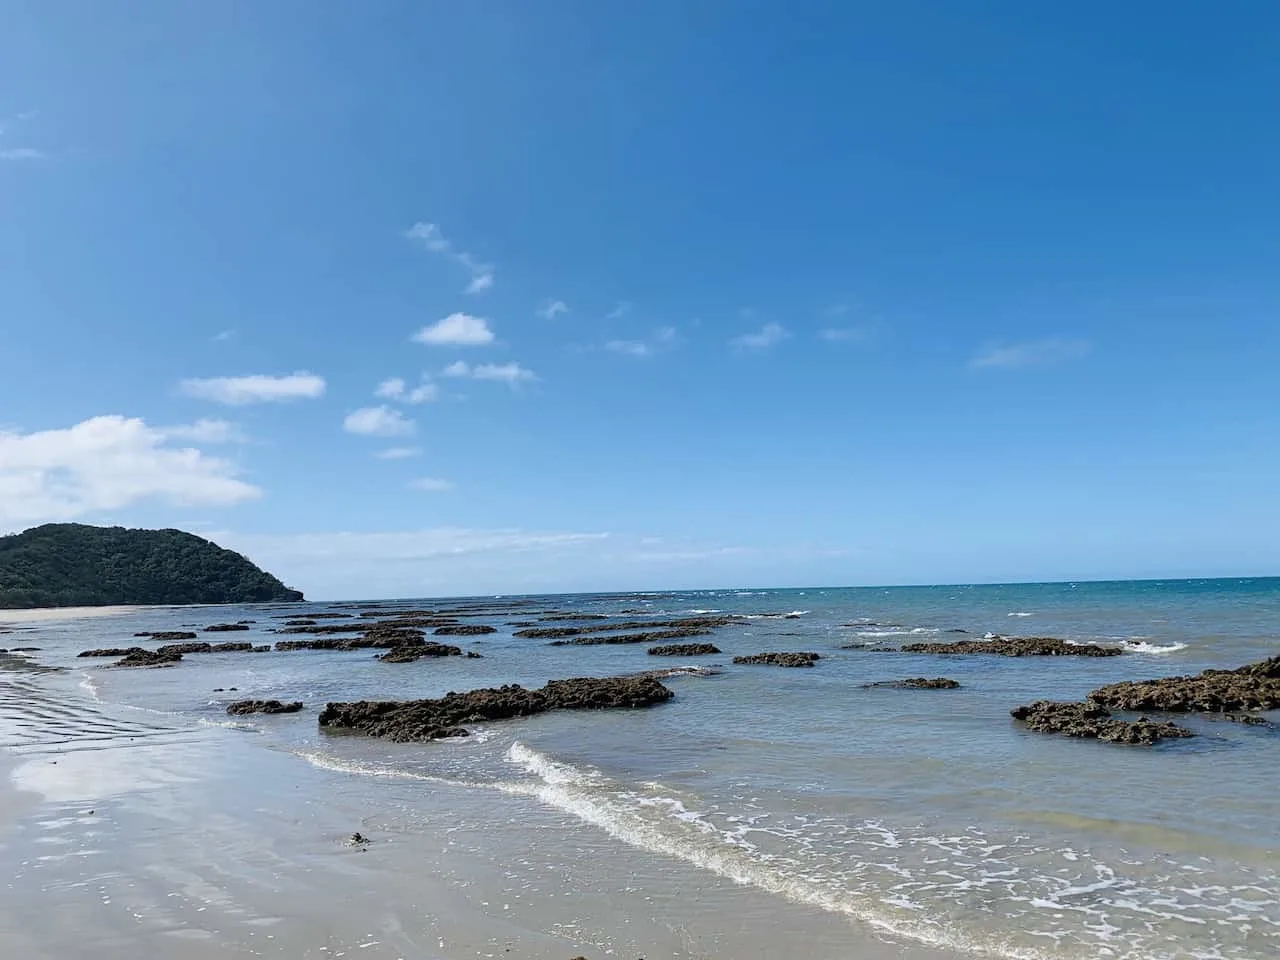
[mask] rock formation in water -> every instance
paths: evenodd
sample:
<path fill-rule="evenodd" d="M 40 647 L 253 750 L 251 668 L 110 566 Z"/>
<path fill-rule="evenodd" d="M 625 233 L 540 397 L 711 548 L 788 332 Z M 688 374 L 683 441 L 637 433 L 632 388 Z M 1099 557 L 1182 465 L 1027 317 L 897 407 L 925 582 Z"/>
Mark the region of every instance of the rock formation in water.
<path fill-rule="evenodd" d="M 582 678 L 553 681 L 540 689 L 532 690 L 515 685 L 448 694 L 443 698 L 412 701 L 370 701 L 329 703 L 319 717 L 319 726 L 330 729 L 345 729 L 402 742 L 431 740 L 467 734 L 464 724 L 522 717 L 560 709 L 645 708 L 672 698 L 672 692 L 655 679 L 642 677 Z"/>
<path fill-rule="evenodd" d="M 737 664 L 758 665 L 771 665 L 785 667 L 813 667 L 816 661 L 822 658 L 818 653 L 810 652 L 766 652 L 752 655 L 734 657 L 733 663 Z"/>
<path fill-rule="evenodd" d="M 281 714 L 299 712 L 303 707 L 303 703 L 298 701 L 286 703 L 275 699 L 267 700 L 258 700 L 249 699 L 233 702 L 226 707 L 226 713 L 235 716 L 254 714 Z"/>
<path fill-rule="evenodd" d="M 863 684 L 863 688 L 921 689 L 954 689 L 960 687 L 959 682 L 949 678 L 910 678 L 901 680 L 881 681 Z"/>
<path fill-rule="evenodd" d="M 1280 709 L 1280 656 L 1230 670 L 1206 670 L 1195 676 L 1181 676 L 1141 681 L 1128 681 L 1107 685 L 1089 693 L 1089 700 L 1115 709 L 1141 711 L 1198 712 L 1220 713 L 1224 712 Z"/>
<path fill-rule="evenodd" d="M 694 656 L 720 654 L 721 650 L 712 643 L 693 643 L 691 644 L 678 644 L 662 645 L 649 648 L 647 654 L 655 656 Z"/>
<path fill-rule="evenodd" d="M 1105 742 L 1134 745 L 1150 745 L 1164 739 L 1193 737 L 1192 732 L 1171 722 L 1154 721 L 1146 717 L 1131 721 L 1115 719 L 1105 708 L 1095 703 L 1042 701 L 1014 708 L 1010 713 L 1014 718 L 1025 722 L 1029 729 L 1039 732 L 1056 733 L 1071 737 L 1098 739 Z"/>
<path fill-rule="evenodd" d="M 1085 643 L 1072 643 L 1054 638 L 1032 637 L 1023 638 L 1000 637 L 990 640 L 968 640 L 952 642 L 926 642 L 903 644 L 896 652 L 954 655 L 995 655 L 1012 657 L 1033 656 L 1077 656 L 1104 657 L 1120 655 L 1124 652 L 1121 648 Z M 875 652 L 895 652 L 894 648 L 876 648 Z"/>

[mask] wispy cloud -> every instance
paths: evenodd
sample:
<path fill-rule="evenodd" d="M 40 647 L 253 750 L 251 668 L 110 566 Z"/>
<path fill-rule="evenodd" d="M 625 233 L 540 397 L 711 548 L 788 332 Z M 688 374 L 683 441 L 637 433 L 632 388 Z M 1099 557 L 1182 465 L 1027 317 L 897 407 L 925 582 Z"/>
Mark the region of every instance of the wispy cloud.
<path fill-rule="evenodd" d="M 631 311 L 632 305 L 630 301 L 619 301 L 611 311 L 605 315 L 604 320 L 613 320 L 620 319 L 625 316 Z"/>
<path fill-rule="evenodd" d="M 454 484 L 449 481 L 440 478 L 430 477 L 422 477 L 412 480 L 409 484 L 410 488 L 426 492 L 443 492 L 453 489 Z"/>
<path fill-rule="evenodd" d="M 465 268 L 471 275 L 471 280 L 465 289 L 466 293 L 478 293 L 493 286 L 495 279 L 495 268 L 491 265 L 480 262 L 469 253 L 456 249 L 452 242 L 444 237 L 439 227 L 435 223 L 417 222 L 406 232 L 406 236 L 412 240 L 421 243 L 428 251 L 442 255 Z"/>
<path fill-rule="evenodd" d="M 237 332 L 233 329 L 225 329 L 215 335 L 210 339 L 214 342 L 228 342 L 235 338 Z"/>
<path fill-rule="evenodd" d="M 409 387 L 403 378 L 390 378 L 381 382 L 375 390 L 375 396 L 382 399 L 387 399 L 409 404 L 419 404 L 436 400 L 439 395 L 439 386 L 431 381 L 425 381 L 414 387 Z"/>
<path fill-rule="evenodd" d="M 778 323 L 767 323 L 760 330 L 742 335 L 732 340 L 731 345 L 739 350 L 763 351 L 771 348 L 791 336 L 790 332 Z"/>
<path fill-rule="evenodd" d="M 17 161 L 33 161 L 43 159 L 47 157 L 46 153 L 38 149 L 27 147 L 0 148 L 0 160 Z"/>
<path fill-rule="evenodd" d="M 171 441 L 221 440 L 230 432 L 206 420 L 192 425 L 155 428 L 140 419 L 111 415 L 91 418 L 66 428 L 24 433 L 0 431 L 0 531 L 39 522 L 62 521 L 123 508 L 142 501 L 159 500 L 182 507 L 205 505 L 229 505 L 261 497 L 262 490 L 237 478 L 239 471 L 234 462 L 208 455 L 188 445 L 171 446 Z"/>
<path fill-rule="evenodd" d="M 458 361 L 445 368 L 442 372 L 444 376 L 485 381 L 505 382 L 513 386 L 523 382 L 532 382 L 538 379 L 534 373 L 515 362 L 504 364 L 489 364 L 471 365 L 464 361 Z"/>
<path fill-rule="evenodd" d="M 203 418 L 190 424 L 158 428 L 159 433 L 167 439 L 188 441 L 198 443 L 246 443 L 248 438 L 238 425 L 225 420 L 209 418 Z"/>
<path fill-rule="evenodd" d="M 869 338 L 871 332 L 865 327 L 844 327 L 842 328 L 825 328 L 819 331 L 818 338 L 830 342 L 863 342 Z"/>
<path fill-rule="evenodd" d="M 569 312 L 569 308 L 563 300 L 556 299 L 548 301 L 536 311 L 536 315 L 541 318 L 547 320 L 553 319 L 557 316 Z"/>
<path fill-rule="evenodd" d="M 486 319 L 460 312 L 452 314 L 436 323 L 422 328 L 411 337 L 414 341 L 429 345 L 472 346 L 481 346 L 490 344 L 496 339 Z"/>
<path fill-rule="evenodd" d="M 993 345 L 982 350 L 969 362 L 972 368 L 988 368 L 1011 369 L 1067 362 L 1083 358 L 1092 351 L 1092 344 L 1086 340 L 1055 338 L 1004 345 Z"/>
<path fill-rule="evenodd" d="M 344 418 L 343 429 L 347 432 L 358 435 L 383 437 L 411 436 L 415 430 L 415 423 L 398 411 L 385 405 L 374 407 L 360 408 Z"/>
<path fill-rule="evenodd" d="M 314 399 L 324 395 L 326 384 L 322 377 L 304 371 L 284 376 L 254 375 L 200 379 L 189 379 L 182 381 L 179 388 L 181 392 L 188 396 L 234 406 L 271 402 L 286 402 L 301 399 Z"/>
<path fill-rule="evenodd" d="M 678 332 L 675 327 L 665 326 L 657 329 L 649 338 L 642 340 L 631 340 L 619 339 L 606 342 L 605 349 L 621 354 L 638 358 L 649 358 L 659 351 L 672 348 L 678 344 L 679 340 Z"/>
<path fill-rule="evenodd" d="M 389 460 L 409 459 L 420 455 L 422 451 L 418 447 L 396 446 L 379 451 L 373 455 L 378 459 Z"/>

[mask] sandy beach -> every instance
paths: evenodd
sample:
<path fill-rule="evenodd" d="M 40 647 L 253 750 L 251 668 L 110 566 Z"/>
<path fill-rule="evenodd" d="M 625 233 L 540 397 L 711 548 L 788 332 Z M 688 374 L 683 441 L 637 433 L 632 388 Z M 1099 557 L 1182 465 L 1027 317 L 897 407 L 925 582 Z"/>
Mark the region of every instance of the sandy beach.
<path fill-rule="evenodd" d="M 639 852 L 535 802 L 436 784 L 352 777 L 260 746 L 253 732 L 190 724 L 169 716 L 100 704 L 78 695 L 68 676 L 9 673 L 0 718 L 0 851 L 0 871 L 7 879 L 0 907 L 0 955 L 40 960 L 134 960 L 142 954 L 185 960 L 243 957 L 461 960 L 478 957 L 568 960 L 572 957 L 725 958 L 752 960 L 785 955 L 801 940 L 805 957 L 942 960 L 951 954 L 872 939 L 845 918 L 791 903 L 661 856 Z M 594 864 L 587 872 L 565 872 L 565 853 Z M 370 841 L 360 846 L 349 841 L 357 830 Z"/>

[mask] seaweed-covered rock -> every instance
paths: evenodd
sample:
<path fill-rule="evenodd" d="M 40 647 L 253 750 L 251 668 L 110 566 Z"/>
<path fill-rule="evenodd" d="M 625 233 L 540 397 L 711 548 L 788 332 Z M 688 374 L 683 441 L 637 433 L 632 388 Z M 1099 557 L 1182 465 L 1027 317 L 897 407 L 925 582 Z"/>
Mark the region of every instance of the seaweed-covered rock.
<path fill-rule="evenodd" d="M 432 642 L 406 646 L 394 647 L 387 652 L 378 656 L 381 661 L 389 663 L 403 663 L 412 662 L 425 657 L 461 656 L 463 652 L 459 647 Z"/>
<path fill-rule="evenodd" d="M 812 667 L 817 660 L 822 659 L 818 653 L 810 652 L 766 652 L 752 655 L 734 657 L 733 663 L 737 664 L 758 665 L 772 665 L 784 667 Z"/>
<path fill-rule="evenodd" d="M 141 653 L 145 652 L 143 648 L 136 646 L 126 648 L 121 648 L 117 647 L 109 648 L 99 648 L 86 650 L 79 653 L 77 657 L 124 657 L 136 653 Z"/>
<path fill-rule="evenodd" d="M 615 632 L 658 629 L 666 630 L 687 629 L 704 631 L 728 625 L 735 622 L 737 618 L 724 616 L 700 616 L 693 617 L 594 624 L 583 626 L 564 627 L 530 628 L 517 631 L 514 636 L 523 638 L 546 639 L 556 639 L 608 632 Z"/>
<path fill-rule="evenodd" d="M 233 702 L 226 707 L 227 714 L 235 716 L 254 714 L 281 714 L 299 712 L 303 707 L 303 703 L 298 701 L 286 703 L 275 699 L 267 700 L 257 700 L 250 699 Z"/>
<path fill-rule="evenodd" d="M 365 623 L 352 622 L 333 624 L 286 626 L 278 631 L 282 634 L 313 634 L 318 635 L 352 633 L 359 633 L 369 629 L 369 624 Z"/>
<path fill-rule="evenodd" d="M 581 678 L 550 682 L 541 689 L 531 690 L 515 685 L 450 694 L 435 700 L 329 703 L 319 717 L 320 726 L 332 730 L 345 729 L 402 742 L 431 740 L 467 734 L 463 724 L 522 717 L 557 709 L 591 709 L 650 706 L 671 699 L 672 692 L 655 679 L 645 677 Z"/>
<path fill-rule="evenodd" d="M 468 636 L 492 634 L 498 632 L 495 627 L 479 624 L 441 625 L 433 630 L 433 635 L 452 636 Z"/>
<path fill-rule="evenodd" d="M 259 653 L 270 652 L 272 649 L 271 645 L 267 644 L 268 645 L 256 645 L 252 646 L 250 652 Z"/>
<path fill-rule="evenodd" d="M 959 682 L 949 678 L 912 678 L 900 680 L 881 681 L 863 684 L 863 688 L 923 689 L 954 689 L 960 687 Z"/>
<path fill-rule="evenodd" d="M 1123 653 L 1122 648 L 1086 643 L 1072 643 L 1054 638 L 1032 637 L 1024 638 L 998 637 L 990 640 L 967 640 L 951 642 L 926 642 L 905 644 L 898 648 L 901 652 L 954 655 L 994 655 L 1014 657 L 1031 656 L 1078 656 L 1101 657 L 1115 656 Z"/>
<path fill-rule="evenodd" d="M 246 631 L 251 628 L 247 623 L 225 623 L 208 625 L 203 628 L 204 632 L 223 632 Z"/>
<path fill-rule="evenodd" d="M 692 643 L 690 644 L 676 644 L 662 645 L 649 648 L 647 654 L 655 656 L 694 656 L 720 654 L 721 650 L 712 643 Z"/>
<path fill-rule="evenodd" d="M 1194 737 L 1191 731 L 1170 722 L 1153 721 L 1145 716 L 1133 721 L 1115 719 L 1105 708 L 1095 703 L 1042 701 L 1014 708 L 1010 713 L 1013 717 L 1026 723 L 1029 729 L 1039 732 L 1057 733 L 1072 737 L 1097 739 L 1106 742 L 1133 745 L 1150 745 L 1164 739 Z"/>
<path fill-rule="evenodd" d="M 140 648 L 135 648 L 112 666 L 117 667 L 153 667 L 170 666 L 182 660 L 182 654 L 178 652 L 147 651 Z"/>
<path fill-rule="evenodd" d="M 254 646 L 251 642 L 224 642 L 211 644 L 209 652 L 249 652 L 253 650 Z"/>
<path fill-rule="evenodd" d="M 197 634 L 191 631 L 144 631 L 134 634 L 135 637 L 150 637 L 155 640 L 163 642 L 172 642 L 177 641 L 196 640 Z"/>
<path fill-rule="evenodd" d="M 651 631 L 633 634 L 605 635 L 596 634 L 552 641 L 549 646 L 576 646 L 599 645 L 634 644 L 709 635 L 710 631 L 697 628 L 685 627 L 676 629 Z"/>
<path fill-rule="evenodd" d="M 1088 694 L 1090 700 L 1108 707 L 1125 710 L 1152 710 L 1174 712 L 1204 712 L 1215 713 L 1280 709 L 1280 656 L 1230 670 L 1206 670 L 1195 676 L 1180 676 L 1144 681 L 1126 681 L 1105 686 Z"/>
<path fill-rule="evenodd" d="M 184 654 L 207 653 L 212 651 L 212 644 L 205 642 L 194 641 L 189 642 L 165 645 L 158 648 L 155 652 L 159 654 L 165 654 L 176 653 L 180 655 Z"/>

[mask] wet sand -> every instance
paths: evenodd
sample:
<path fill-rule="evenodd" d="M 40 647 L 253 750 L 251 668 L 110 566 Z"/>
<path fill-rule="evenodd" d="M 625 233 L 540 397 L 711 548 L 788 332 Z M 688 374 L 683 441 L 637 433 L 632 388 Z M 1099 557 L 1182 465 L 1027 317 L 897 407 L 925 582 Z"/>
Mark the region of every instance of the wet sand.
<path fill-rule="evenodd" d="M 0 904 L 0 956 L 48 960 L 132 960 L 146 955 L 183 960 L 232 957 L 462 960 L 481 956 L 557 960 L 584 957 L 764 960 L 793 953 L 818 960 L 946 960 L 952 954 L 882 941 L 849 920 L 732 883 L 678 861 L 635 850 L 535 802 L 438 784 L 352 777 L 258 745 L 252 732 L 193 725 L 170 716 L 100 704 L 75 696 L 70 675 L 30 677 L 8 673 L 0 704 L 0 875 L 7 878 Z M 565 871 L 565 850 L 593 865 L 589 873 Z M 366 847 L 348 842 L 354 830 L 370 838 Z"/>
<path fill-rule="evenodd" d="M 50 622 L 118 616 L 134 613 L 148 608 L 144 607 L 120 605 L 111 606 L 18 609 L 10 610 L 0 610 L 0 626 Z"/>

